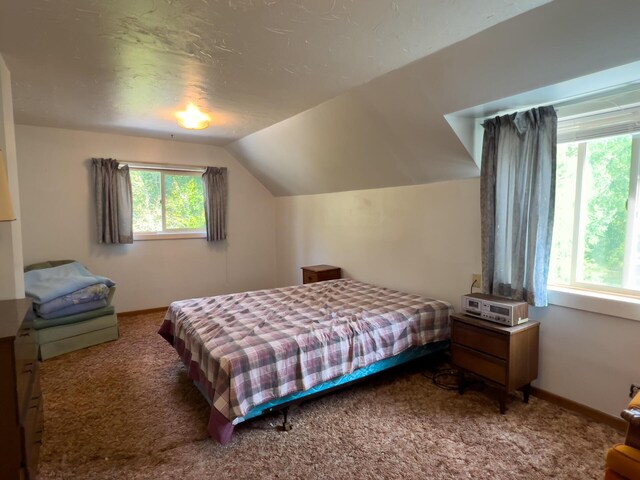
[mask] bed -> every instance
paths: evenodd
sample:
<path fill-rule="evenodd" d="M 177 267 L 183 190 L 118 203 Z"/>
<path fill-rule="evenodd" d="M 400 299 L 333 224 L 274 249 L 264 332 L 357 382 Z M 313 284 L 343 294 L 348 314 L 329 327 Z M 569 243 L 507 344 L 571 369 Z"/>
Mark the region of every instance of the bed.
<path fill-rule="evenodd" d="M 340 279 L 297 286 L 178 301 L 170 305 L 159 332 L 177 351 L 187 368 L 189 376 L 212 405 L 208 428 L 210 435 L 223 445 L 229 442 L 235 425 L 323 391 L 329 390 L 448 347 L 450 332 L 449 314 L 454 311 L 449 303 L 387 289 L 348 279 Z"/>

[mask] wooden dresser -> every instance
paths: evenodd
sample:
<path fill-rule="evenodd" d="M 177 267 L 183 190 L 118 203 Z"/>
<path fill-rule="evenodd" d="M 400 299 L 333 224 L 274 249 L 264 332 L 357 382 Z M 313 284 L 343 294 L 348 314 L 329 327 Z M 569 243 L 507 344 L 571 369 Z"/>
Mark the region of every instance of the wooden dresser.
<path fill-rule="evenodd" d="M 538 366 L 539 322 L 529 321 L 517 326 L 509 327 L 463 314 L 452 314 L 451 318 L 452 330 L 451 344 L 452 362 L 460 370 L 459 388 L 462 395 L 465 387 L 465 371 L 481 377 L 500 389 L 500 413 L 506 413 L 506 399 L 508 392 L 522 388 L 525 402 L 528 402 L 531 381 L 537 378 Z"/>
<path fill-rule="evenodd" d="M 35 479 L 37 474 L 38 457 L 43 431 L 43 405 L 39 377 L 39 363 L 37 359 L 37 347 L 32 326 L 31 300 L 26 299 L 0 301 L 0 437 L 2 441 L 0 452 L 0 470 L 2 479 Z"/>
<path fill-rule="evenodd" d="M 313 266 L 309 266 L 301 267 L 303 276 L 303 284 L 313 283 L 321 281 L 332 280 L 341 278 L 341 268 L 329 265 L 315 265 Z"/>

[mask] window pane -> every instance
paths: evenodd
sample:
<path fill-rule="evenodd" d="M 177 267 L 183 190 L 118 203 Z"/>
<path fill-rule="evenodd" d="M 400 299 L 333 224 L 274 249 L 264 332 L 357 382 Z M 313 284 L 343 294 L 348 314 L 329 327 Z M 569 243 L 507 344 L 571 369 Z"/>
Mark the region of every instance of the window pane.
<path fill-rule="evenodd" d="M 627 267 L 629 271 L 628 280 L 627 278 L 628 283 L 623 284 L 626 289 L 636 290 L 640 290 L 640 241 L 637 223 L 638 219 L 638 213 L 637 209 L 633 220 L 636 224 L 635 231 L 632 238 L 633 238 L 632 248 L 630 254 L 630 258 L 628 258 L 628 263 Z"/>
<path fill-rule="evenodd" d="M 204 206 L 203 187 L 202 180 L 199 176 L 185 175 L 175 175 L 165 174 L 165 181 L 166 211 L 166 229 L 194 229 L 205 230 Z"/>
<path fill-rule="evenodd" d="M 552 247 L 549 272 L 549 283 L 570 285 L 573 242 L 573 229 L 575 209 L 576 182 L 578 154 L 578 143 L 570 143 L 557 145 L 556 194 Z"/>
<path fill-rule="evenodd" d="M 580 241 L 578 253 L 577 281 L 615 287 L 623 287 L 623 274 L 627 217 L 626 204 L 629 193 L 632 139 L 630 135 L 609 138 L 587 142 L 587 149 L 583 174 L 582 189 L 582 205 L 580 215 Z"/>
<path fill-rule="evenodd" d="M 144 170 L 131 170 L 130 173 L 132 185 L 133 207 L 133 232 L 155 232 L 162 231 L 162 214 L 161 191 L 161 175 L 159 172 Z"/>

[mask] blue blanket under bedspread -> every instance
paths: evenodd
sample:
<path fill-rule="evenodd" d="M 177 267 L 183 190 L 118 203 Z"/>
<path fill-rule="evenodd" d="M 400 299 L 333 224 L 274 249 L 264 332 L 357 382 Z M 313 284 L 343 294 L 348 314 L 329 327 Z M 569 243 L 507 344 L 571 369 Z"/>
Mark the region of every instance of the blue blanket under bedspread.
<path fill-rule="evenodd" d="M 44 303 L 52 300 L 58 297 L 69 294 L 94 284 L 104 284 L 108 287 L 115 285 L 110 279 L 90 273 L 83 265 L 78 262 L 71 263 L 62 265 L 55 267 L 37 270 L 33 270 L 25 273 L 25 291 L 28 296 L 33 298 L 35 303 Z"/>

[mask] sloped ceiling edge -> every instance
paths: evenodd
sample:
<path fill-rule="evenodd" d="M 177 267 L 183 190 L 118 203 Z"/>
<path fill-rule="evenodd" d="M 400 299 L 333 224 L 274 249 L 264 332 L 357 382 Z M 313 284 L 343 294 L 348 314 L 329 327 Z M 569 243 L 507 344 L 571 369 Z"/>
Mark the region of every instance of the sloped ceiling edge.
<path fill-rule="evenodd" d="M 630 0 L 619 0 L 614 9 L 597 0 L 562 0 L 533 10 L 377 79 L 309 110 L 230 144 L 227 149 L 277 196 L 299 195 L 427 183 L 478 176 L 479 171 L 467 143 L 460 140 L 445 118 L 447 114 L 640 60 L 640 31 L 634 25 L 640 16 L 640 3 Z"/>

